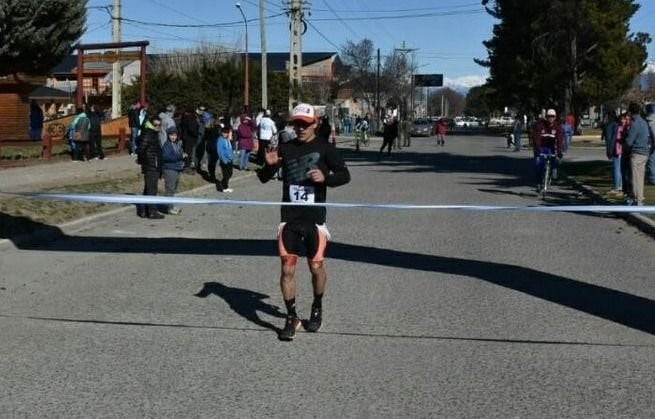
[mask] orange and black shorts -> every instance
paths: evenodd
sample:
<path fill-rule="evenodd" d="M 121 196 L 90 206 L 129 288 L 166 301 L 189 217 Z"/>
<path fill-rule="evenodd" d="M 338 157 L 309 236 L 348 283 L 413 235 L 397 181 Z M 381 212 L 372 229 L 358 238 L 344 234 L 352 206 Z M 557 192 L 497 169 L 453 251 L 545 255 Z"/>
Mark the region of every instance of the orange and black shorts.
<path fill-rule="evenodd" d="M 330 238 L 330 235 L 325 224 L 319 225 L 311 224 L 281 223 L 278 229 L 278 248 L 280 257 L 293 256 L 306 256 L 309 261 L 314 262 L 320 262 L 324 260 L 326 256 L 327 243 Z"/>

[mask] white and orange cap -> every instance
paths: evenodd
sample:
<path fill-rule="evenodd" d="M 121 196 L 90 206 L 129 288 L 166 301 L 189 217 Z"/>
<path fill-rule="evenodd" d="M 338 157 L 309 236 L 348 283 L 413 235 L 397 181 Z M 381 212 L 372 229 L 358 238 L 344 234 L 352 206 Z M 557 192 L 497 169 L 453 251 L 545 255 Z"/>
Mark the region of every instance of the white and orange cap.
<path fill-rule="evenodd" d="M 551 108 L 552 109 L 548 109 L 546 113 L 546 116 L 555 116 L 557 115 L 555 110 Z"/>
<path fill-rule="evenodd" d="M 293 110 L 290 117 L 289 121 L 291 122 L 299 120 L 310 124 L 316 122 L 316 116 L 314 108 L 312 105 L 304 103 L 299 103 Z"/>

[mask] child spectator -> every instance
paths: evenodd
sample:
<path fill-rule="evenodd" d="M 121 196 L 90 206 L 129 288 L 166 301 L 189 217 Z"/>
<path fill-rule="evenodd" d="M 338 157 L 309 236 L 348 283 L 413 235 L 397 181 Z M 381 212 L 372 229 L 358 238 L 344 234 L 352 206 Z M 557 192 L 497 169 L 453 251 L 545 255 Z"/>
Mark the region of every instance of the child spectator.
<path fill-rule="evenodd" d="M 176 127 L 169 127 L 166 131 L 167 139 L 162 148 L 163 171 L 163 175 L 165 187 L 165 196 L 173 196 L 177 192 L 179 184 L 180 174 L 184 168 L 184 160 L 186 156 L 183 151 L 178 136 L 178 132 Z M 167 209 L 168 214 L 176 215 L 180 213 L 182 209 L 169 205 Z"/>
<path fill-rule="evenodd" d="M 231 128 L 227 125 L 221 127 L 221 133 L 217 140 L 217 144 L 216 148 L 218 152 L 219 162 L 222 174 L 221 181 L 217 184 L 220 192 L 230 193 L 234 191 L 229 186 L 229 179 L 231 178 L 233 171 L 233 163 L 234 155 L 231 143 Z"/>

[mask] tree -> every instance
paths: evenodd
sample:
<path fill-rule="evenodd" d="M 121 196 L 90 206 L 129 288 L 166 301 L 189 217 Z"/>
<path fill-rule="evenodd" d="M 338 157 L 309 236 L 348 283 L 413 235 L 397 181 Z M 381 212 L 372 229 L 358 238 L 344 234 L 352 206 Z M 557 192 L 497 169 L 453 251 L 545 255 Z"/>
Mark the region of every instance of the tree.
<path fill-rule="evenodd" d="M 375 85 L 375 75 L 373 63 L 374 63 L 373 55 L 374 47 L 373 42 L 369 39 L 362 39 L 359 43 L 355 43 L 349 40 L 342 46 L 341 56 L 344 66 L 345 73 L 341 77 L 348 80 L 353 87 L 354 96 L 363 98 L 370 103 L 374 103 Z"/>
<path fill-rule="evenodd" d="M 466 104 L 465 113 L 468 115 L 473 115 L 479 117 L 488 117 L 500 108 L 496 102 L 495 104 L 495 90 L 486 84 L 480 86 L 476 86 L 470 89 L 466 99 Z"/>
<path fill-rule="evenodd" d="M 650 42 L 650 36 L 643 33 L 629 34 L 629 21 L 640 6 L 633 0 L 481 0 L 489 13 L 501 21 L 494 26 L 492 39 L 484 42 L 488 52 L 488 59 L 475 61 L 490 68 L 490 85 L 507 105 L 535 111 L 547 106 L 577 113 L 591 104 L 604 102 L 618 97 L 631 86 L 632 80 L 643 69 L 646 56 L 646 44 Z"/>
<path fill-rule="evenodd" d="M 0 5 L 0 75 L 23 73 L 31 75 L 42 75 L 59 63 L 65 57 L 71 53 L 73 44 L 78 41 L 85 29 L 87 0 L 1 0 Z"/>
<path fill-rule="evenodd" d="M 190 51 L 178 51 L 161 57 L 152 63 L 152 68 L 148 76 L 148 99 L 154 110 L 162 109 L 169 104 L 174 104 L 180 109 L 195 109 L 197 104 L 202 103 L 215 113 L 222 114 L 234 114 L 241 111 L 244 100 L 243 81 L 244 73 L 242 55 L 228 51 L 223 48 L 210 45 L 205 45 Z M 284 73 L 273 73 L 268 76 L 269 108 L 281 110 L 287 108 L 288 96 L 288 76 Z M 260 63 L 251 63 L 249 76 L 251 89 L 250 109 L 255 110 L 261 107 L 261 75 Z M 139 97 L 138 83 L 134 83 L 124 89 L 125 104 L 134 103 Z"/>
<path fill-rule="evenodd" d="M 450 116 L 460 115 L 463 113 L 466 106 L 466 97 L 462 94 L 448 87 L 446 87 L 438 90 L 434 93 L 430 95 L 428 99 L 430 103 L 429 107 L 434 111 L 431 112 L 445 117 Z M 442 110 L 442 103 L 444 104 L 444 108 Z"/>

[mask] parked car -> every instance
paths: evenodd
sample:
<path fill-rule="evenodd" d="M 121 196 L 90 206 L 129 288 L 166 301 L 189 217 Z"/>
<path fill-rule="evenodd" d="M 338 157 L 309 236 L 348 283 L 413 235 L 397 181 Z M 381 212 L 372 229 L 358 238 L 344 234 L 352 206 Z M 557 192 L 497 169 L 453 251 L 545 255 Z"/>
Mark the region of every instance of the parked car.
<path fill-rule="evenodd" d="M 420 118 L 413 121 L 410 131 L 410 135 L 415 136 L 429 136 L 433 135 L 434 131 L 434 126 L 433 122 L 424 118 Z"/>
<path fill-rule="evenodd" d="M 481 125 L 480 121 L 477 118 L 469 116 L 465 117 L 461 116 L 454 118 L 455 126 L 460 128 L 464 128 L 477 127 Z"/>

